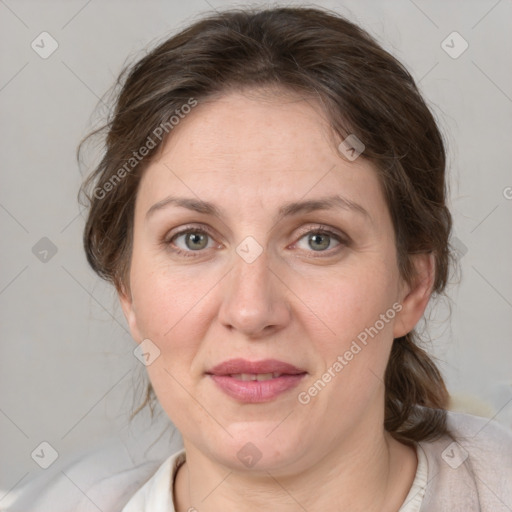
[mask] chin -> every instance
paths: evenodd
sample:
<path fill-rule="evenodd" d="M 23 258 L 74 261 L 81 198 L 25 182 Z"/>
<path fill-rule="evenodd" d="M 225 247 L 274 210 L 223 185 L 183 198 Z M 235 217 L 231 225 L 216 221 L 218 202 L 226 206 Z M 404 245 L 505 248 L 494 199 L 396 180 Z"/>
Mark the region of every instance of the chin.
<path fill-rule="evenodd" d="M 284 429 L 277 435 L 278 425 L 275 421 L 260 421 L 256 422 L 240 422 L 229 426 L 228 430 L 233 437 L 225 435 L 222 440 L 217 440 L 214 445 L 208 446 L 208 451 L 225 465 L 238 471 L 242 470 L 255 471 L 275 471 L 290 465 L 297 460 L 303 447 L 303 442 L 299 433 L 294 434 Z"/>

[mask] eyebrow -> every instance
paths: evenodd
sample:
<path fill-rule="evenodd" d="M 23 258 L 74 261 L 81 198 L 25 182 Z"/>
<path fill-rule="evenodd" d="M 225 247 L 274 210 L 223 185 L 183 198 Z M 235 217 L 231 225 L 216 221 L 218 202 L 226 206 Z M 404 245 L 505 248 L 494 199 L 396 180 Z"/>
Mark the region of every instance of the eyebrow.
<path fill-rule="evenodd" d="M 274 220 L 275 223 L 279 222 L 286 217 L 319 210 L 340 209 L 352 211 L 371 220 L 371 216 L 361 205 L 339 195 L 333 195 L 327 197 L 302 201 L 285 203 L 279 210 Z M 222 219 L 224 216 L 222 210 L 210 202 L 192 198 L 169 196 L 151 206 L 146 214 L 146 220 L 156 212 L 171 206 L 175 206 L 185 208 L 202 214 L 211 215 Z"/>

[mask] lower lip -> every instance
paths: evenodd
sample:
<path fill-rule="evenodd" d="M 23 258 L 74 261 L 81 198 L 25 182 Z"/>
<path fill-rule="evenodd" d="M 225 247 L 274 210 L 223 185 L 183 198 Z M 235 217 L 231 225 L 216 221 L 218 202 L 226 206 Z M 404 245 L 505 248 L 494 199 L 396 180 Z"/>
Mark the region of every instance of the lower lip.
<path fill-rule="evenodd" d="M 281 394 L 297 386 L 302 379 L 307 374 L 289 375 L 284 375 L 264 381 L 244 381 L 238 380 L 230 376 L 211 375 L 210 376 L 213 380 L 220 388 L 224 392 L 231 397 L 242 402 L 251 403 L 259 403 L 269 401 L 275 398 Z"/>

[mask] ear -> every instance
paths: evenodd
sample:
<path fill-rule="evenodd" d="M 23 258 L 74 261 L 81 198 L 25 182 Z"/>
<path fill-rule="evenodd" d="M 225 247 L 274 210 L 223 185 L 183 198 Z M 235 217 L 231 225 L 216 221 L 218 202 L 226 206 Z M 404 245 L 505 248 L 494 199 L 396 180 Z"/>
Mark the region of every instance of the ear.
<path fill-rule="evenodd" d="M 137 343 L 141 342 L 143 338 L 141 336 L 140 331 L 137 324 L 137 319 L 132 296 L 130 291 L 125 285 L 121 285 L 117 290 L 118 295 L 123 312 L 128 324 L 131 334 L 133 338 Z"/>
<path fill-rule="evenodd" d="M 405 283 L 401 291 L 402 296 L 400 302 L 402 308 L 395 318 L 394 330 L 393 334 L 394 338 L 401 337 L 412 331 L 422 316 L 426 308 L 430 298 L 434 281 L 435 273 L 435 260 L 433 254 L 422 253 L 417 255 L 412 256 L 413 260 L 414 273 L 411 284 Z"/>

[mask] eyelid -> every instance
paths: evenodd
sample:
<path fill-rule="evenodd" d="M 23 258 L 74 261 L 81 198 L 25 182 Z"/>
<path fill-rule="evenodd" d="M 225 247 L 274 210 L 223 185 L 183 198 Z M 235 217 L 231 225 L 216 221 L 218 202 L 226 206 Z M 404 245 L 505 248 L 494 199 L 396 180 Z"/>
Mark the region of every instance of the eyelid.
<path fill-rule="evenodd" d="M 334 235 L 338 237 L 347 244 L 350 241 L 349 237 L 343 232 L 338 229 L 332 227 L 327 225 L 321 224 L 314 224 L 314 223 L 300 228 L 298 233 L 296 236 L 302 237 L 303 236 L 310 233 L 314 233 L 318 232 L 323 233 Z"/>
<path fill-rule="evenodd" d="M 172 230 L 166 233 L 163 240 L 168 243 L 175 237 L 184 234 L 191 232 L 205 232 L 213 238 L 215 236 L 212 229 L 205 225 L 199 224 L 188 225 L 180 226 L 176 231 Z"/>

